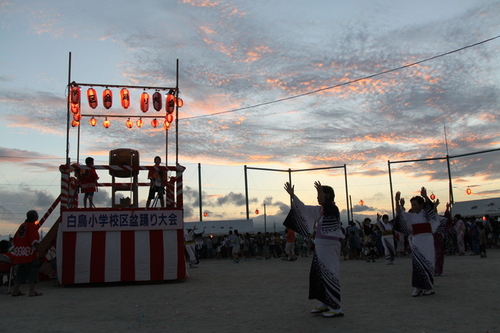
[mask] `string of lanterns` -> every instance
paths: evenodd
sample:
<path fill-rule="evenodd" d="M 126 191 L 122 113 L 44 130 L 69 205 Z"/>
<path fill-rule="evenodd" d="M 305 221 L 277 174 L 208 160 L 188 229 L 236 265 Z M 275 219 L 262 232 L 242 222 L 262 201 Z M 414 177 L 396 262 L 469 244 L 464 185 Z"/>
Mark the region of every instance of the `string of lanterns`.
<path fill-rule="evenodd" d="M 70 109 L 73 115 L 73 119 L 71 123 L 72 127 L 80 126 L 82 116 L 81 111 L 81 88 L 77 85 L 72 85 L 70 90 L 69 99 Z M 165 107 L 166 115 L 163 124 L 164 129 L 168 130 L 174 119 L 173 113 L 176 106 L 181 108 L 184 104 L 183 99 L 175 97 L 175 89 L 170 89 L 168 93 L 165 97 Z M 111 109 L 113 102 L 113 92 L 107 86 L 102 93 L 102 102 L 105 109 Z M 99 105 L 96 89 L 89 87 L 86 94 L 89 106 L 94 110 Z M 157 88 L 151 98 L 154 110 L 160 112 L 163 108 L 163 96 Z M 150 96 L 145 89 L 140 96 L 140 108 L 143 113 L 149 112 Z M 125 109 L 130 108 L 130 94 L 127 88 L 120 89 L 120 98 L 121 106 Z M 125 123 L 127 128 L 133 128 L 134 123 L 129 116 Z M 144 122 L 141 116 L 135 123 L 138 128 L 144 127 Z M 106 128 L 110 128 L 111 124 L 106 115 L 102 125 Z M 155 117 L 151 122 L 151 127 L 156 128 L 161 124 Z M 97 126 L 97 119 L 93 115 L 89 121 L 90 126 Z"/>

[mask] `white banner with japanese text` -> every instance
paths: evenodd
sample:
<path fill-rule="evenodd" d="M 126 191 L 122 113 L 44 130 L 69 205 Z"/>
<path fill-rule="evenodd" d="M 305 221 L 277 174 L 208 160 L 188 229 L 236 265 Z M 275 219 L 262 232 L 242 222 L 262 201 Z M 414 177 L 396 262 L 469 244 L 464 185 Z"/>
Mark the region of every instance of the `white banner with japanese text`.
<path fill-rule="evenodd" d="M 76 231 L 74 232 L 111 231 L 148 230 L 155 230 L 182 229 L 183 225 L 182 210 L 146 210 L 142 209 L 120 210 L 86 210 L 62 211 L 61 231 L 65 232 Z"/>

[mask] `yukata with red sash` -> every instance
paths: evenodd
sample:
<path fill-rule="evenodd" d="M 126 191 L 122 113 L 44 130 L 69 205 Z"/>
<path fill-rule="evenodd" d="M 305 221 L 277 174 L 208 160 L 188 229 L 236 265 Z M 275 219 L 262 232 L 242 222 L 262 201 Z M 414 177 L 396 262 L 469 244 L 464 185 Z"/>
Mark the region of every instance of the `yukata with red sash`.
<path fill-rule="evenodd" d="M 426 290 L 434 290 L 435 256 L 434 240 L 433 233 L 442 229 L 446 223 L 446 219 L 436 214 L 433 204 L 426 202 L 423 209 L 418 213 L 411 213 L 400 210 L 396 218 L 395 229 L 409 236 L 410 240 L 412 256 L 412 286 L 419 289 Z"/>

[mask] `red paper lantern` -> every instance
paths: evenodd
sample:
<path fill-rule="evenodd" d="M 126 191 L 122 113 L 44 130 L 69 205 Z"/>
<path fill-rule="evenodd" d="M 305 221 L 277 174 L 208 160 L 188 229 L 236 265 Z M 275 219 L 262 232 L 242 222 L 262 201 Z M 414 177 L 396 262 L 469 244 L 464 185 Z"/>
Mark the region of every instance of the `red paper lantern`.
<path fill-rule="evenodd" d="M 140 104 L 141 111 L 146 112 L 148 111 L 149 107 L 149 94 L 145 92 L 144 91 L 141 95 L 141 99 Z"/>
<path fill-rule="evenodd" d="M 75 104 L 79 104 L 80 102 L 81 96 L 81 92 L 80 87 L 76 86 L 74 86 L 71 88 L 70 95 L 70 102 Z"/>
<path fill-rule="evenodd" d="M 469 195 L 473 194 L 472 193 L 472 190 L 468 187 L 466 190 L 466 194 Z"/>
<path fill-rule="evenodd" d="M 98 105 L 98 99 L 96 94 L 96 90 L 92 88 L 89 88 L 87 91 L 87 95 L 89 106 L 93 109 L 95 109 Z"/>
<path fill-rule="evenodd" d="M 164 129 L 167 130 L 170 128 L 170 123 L 167 121 L 165 121 L 163 125 Z"/>
<path fill-rule="evenodd" d="M 362 200 L 360 200 L 359 203 L 362 207 L 364 205 L 364 201 Z"/>
<path fill-rule="evenodd" d="M 259 214 L 259 210 L 257 209 L 255 210 L 255 214 L 259 215 L 257 214 Z"/>
<path fill-rule="evenodd" d="M 106 109 L 110 109 L 112 105 L 112 92 L 110 89 L 106 88 L 103 92 L 102 96 L 103 98 L 103 105 Z"/>
<path fill-rule="evenodd" d="M 167 113 L 173 113 L 175 109 L 175 97 L 174 95 L 169 93 L 166 98 L 166 109 Z"/>
<path fill-rule="evenodd" d="M 89 120 L 89 122 L 91 126 L 95 126 L 97 124 L 97 120 L 93 117 Z"/>
<path fill-rule="evenodd" d="M 75 120 L 72 120 L 72 124 L 71 122 L 72 127 L 76 127 L 79 126 L 79 121 Z"/>
<path fill-rule="evenodd" d="M 73 115 L 73 119 L 79 122 L 81 119 L 81 114 L 79 113 L 77 113 Z"/>
<path fill-rule="evenodd" d="M 128 120 L 127 119 L 126 124 L 127 128 L 131 128 L 133 127 L 133 123 L 129 117 Z"/>
<path fill-rule="evenodd" d="M 70 108 L 72 113 L 75 114 L 80 113 L 80 104 L 78 103 L 70 103 Z"/>
<path fill-rule="evenodd" d="M 172 114 L 167 114 L 165 118 L 167 122 L 172 123 L 174 118 Z"/>
<path fill-rule="evenodd" d="M 144 123 L 142 119 L 143 118 L 139 118 L 136 122 L 136 126 L 139 128 L 140 128 L 142 127 Z"/>
<path fill-rule="evenodd" d="M 431 194 L 430 197 L 431 200 L 433 200 L 437 197 L 433 194 Z"/>
<path fill-rule="evenodd" d="M 123 108 L 128 109 L 128 108 L 130 105 L 130 95 L 128 89 L 124 88 L 122 90 L 121 88 L 120 94 L 121 104 Z"/>
<path fill-rule="evenodd" d="M 155 128 L 157 127 L 159 122 L 158 121 L 156 118 L 151 121 L 151 125 L 154 129 Z"/>
<path fill-rule="evenodd" d="M 103 122 L 103 127 L 108 128 L 110 127 L 110 122 L 107 118 L 107 116 Z"/>
<path fill-rule="evenodd" d="M 162 96 L 160 92 L 156 91 L 153 95 L 152 98 L 153 102 L 153 106 L 156 111 L 161 111 L 162 107 Z"/>
<path fill-rule="evenodd" d="M 206 212 L 204 212 L 203 215 L 205 217 L 207 217 L 209 214 Z"/>
<path fill-rule="evenodd" d="M 176 99 L 176 103 L 178 107 L 182 107 L 184 103 L 183 100 L 184 99 L 178 98 Z"/>

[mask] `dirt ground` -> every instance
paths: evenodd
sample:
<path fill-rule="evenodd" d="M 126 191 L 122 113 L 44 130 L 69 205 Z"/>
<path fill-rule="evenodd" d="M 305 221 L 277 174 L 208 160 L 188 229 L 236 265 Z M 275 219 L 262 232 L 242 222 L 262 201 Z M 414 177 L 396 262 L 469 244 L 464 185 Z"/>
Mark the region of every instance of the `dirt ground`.
<path fill-rule="evenodd" d="M 228 260 L 203 260 L 198 268 L 189 270 L 190 278 L 183 282 L 173 282 L 161 284 L 59 286 L 53 281 L 41 281 L 37 289 L 45 294 L 40 297 L 11 297 L 6 294 L 6 287 L 2 287 L 0 296 L 2 332 L 198 332 L 436 332 L 500 332 L 500 250 L 488 250 L 488 258 L 468 255 L 445 257 L 444 275 L 435 278 L 436 295 L 411 298 L 411 259 L 407 257 L 396 258 L 395 264 L 388 267 L 383 259 L 373 263 L 362 261 L 341 261 L 342 302 L 345 318 L 324 318 L 308 314 L 317 301 L 308 300 L 308 276 L 311 258 L 300 258 L 294 263 L 277 259 L 242 261 L 238 265 Z"/>

